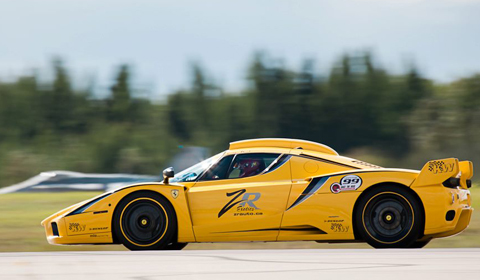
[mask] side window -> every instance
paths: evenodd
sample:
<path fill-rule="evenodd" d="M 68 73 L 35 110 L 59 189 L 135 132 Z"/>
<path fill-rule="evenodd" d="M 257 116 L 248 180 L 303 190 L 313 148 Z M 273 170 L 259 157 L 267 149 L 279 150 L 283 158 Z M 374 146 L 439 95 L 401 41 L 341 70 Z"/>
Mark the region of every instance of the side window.
<path fill-rule="evenodd" d="M 221 159 L 218 163 L 213 166 L 208 170 L 205 173 L 200 179 L 199 181 L 204 181 L 215 180 L 226 179 L 227 177 L 227 173 L 230 166 L 230 164 L 233 158 L 233 155 L 229 155 Z"/>
<path fill-rule="evenodd" d="M 268 173 L 273 171 L 280 167 L 281 166 L 291 158 L 291 155 L 285 154 L 284 154 L 279 157 L 269 166 L 267 168 L 264 172 L 264 173 Z"/>
<path fill-rule="evenodd" d="M 253 153 L 251 154 L 240 154 L 236 156 L 232 164 L 228 173 L 228 179 L 243 178 L 257 175 L 261 173 L 269 167 L 279 156 L 279 154 L 261 153 Z"/>

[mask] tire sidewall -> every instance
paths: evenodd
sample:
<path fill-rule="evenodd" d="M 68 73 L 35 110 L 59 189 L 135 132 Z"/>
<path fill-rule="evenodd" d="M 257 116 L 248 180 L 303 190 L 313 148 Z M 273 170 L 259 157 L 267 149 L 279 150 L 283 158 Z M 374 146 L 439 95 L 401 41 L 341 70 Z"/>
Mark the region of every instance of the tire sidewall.
<path fill-rule="evenodd" d="M 410 248 L 420 236 L 423 231 L 424 217 L 421 204 L 415 196 L 411 192 L 411 190 L 395 186 L 381 186 L 370 191 L 365 195 L 360 198 L 358 206 L 355 213 L 354 212 L 357 229 L 363 239 L 370 245 L 375 248 Z M 378 238 L 374 238 L 365 227 L 364 218 L 364 212 L 370 200 L 371 200 L 375 197 L 380 197 L 387 194 L 396 195 L 401 199 L 405 199 L 408 204 L 410 205 L 413 212 L 413 225 L 407 234 L 400 238 L 400 240 L 396 242 L 387 242 Z"/>
<path fill-rule="evenodd" d="M 160 250 L 164 249 L 173 241 L 175 233 L 177 229 L 177 221 L 174 209 L 170 202 L 160 194 L 147 191 L 138 191 L 128 195 L 121 200 L 115 209 L 112 221 L 112 228 L 114 229 L 114 233 L 118 240 L 126 247 L 131 250 Z M 150 245 L 144 246 L 135 244 L 126 237 L 121 227 L 122 221 L 122 213 L 129 204 L 134 201 L 141 201 L 142 199 L 150 201 L 154 201 L 159 204 L 164 211 L 168 221 L 167 226 L 162 237 Z"/>

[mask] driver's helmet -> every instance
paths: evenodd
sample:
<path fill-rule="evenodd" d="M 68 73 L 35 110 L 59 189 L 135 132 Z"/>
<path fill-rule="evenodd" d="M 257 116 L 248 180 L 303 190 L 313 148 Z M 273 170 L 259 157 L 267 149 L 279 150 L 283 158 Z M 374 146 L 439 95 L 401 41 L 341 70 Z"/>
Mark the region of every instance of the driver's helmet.
<path fill-rule="evenodd" d="M 246 177 L 253 176 L 258 174 L 265 169 L 264 163 L 262 160 L 256 159 L 246 159 L 239 161 L 237 167 L 240 171 L 239 177 Z"/>

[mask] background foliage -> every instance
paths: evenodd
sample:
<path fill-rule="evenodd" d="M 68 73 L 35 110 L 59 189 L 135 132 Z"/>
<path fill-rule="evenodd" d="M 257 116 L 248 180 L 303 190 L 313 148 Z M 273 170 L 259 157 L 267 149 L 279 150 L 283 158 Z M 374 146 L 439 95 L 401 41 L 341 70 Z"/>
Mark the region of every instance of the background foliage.
<path fill-rule="evenodd" d="M 247 73 L 248 87 L 237 92 L 226 92 L 212 80 L 198 64 L 191 65 L 191 84 L 169 94 L 166 102 L 160 103 L 148 99 L 132 86 L 131 67 L 122 64 L 117 70 L 116 79 L 110 87 L 108 97 L 101 99 L 90 89 L 79 89 L 72 86 L 72 78 L 62 61 L 57 59 L 51 63 L 55 78 L 48 82 L 39 79 L 37 74 L 20 77 L 12 82 L 0 81 L 0 187 L 9 186 L 45 170 L 69 170 L 83 172 L 116 172 L 158 174 L 182 145 L 208 146 L 214 152 L 226 149 L 230 141 L 262 137 L 284 137 L 306 139 L 326 144 L 345 154 L 378 164 L 399 167 L 419 168 L 429 159 L 448 157 L 476 160 L 480 157 L 480 73 L 445 84 L 436 83 L 423 77 L 413 66 L 404 74 L 395 75 L 377 64 L 369 53 L 358 55 L 344 55 L 332 66 L 327 76 L 316 73 L 314 60 L 305 60 L 300 70 L 288 69 L 279 59 L 273 59 L 264 53 L 256 53 Z"/>

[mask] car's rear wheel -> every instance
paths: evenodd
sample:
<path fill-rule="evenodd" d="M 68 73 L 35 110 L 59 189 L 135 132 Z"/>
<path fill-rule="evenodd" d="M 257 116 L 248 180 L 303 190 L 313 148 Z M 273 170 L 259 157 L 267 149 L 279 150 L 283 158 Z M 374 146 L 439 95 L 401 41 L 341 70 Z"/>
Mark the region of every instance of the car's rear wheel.
<path fill-rule="evenodd" d="M 374 189 L 360 198 L 358 207 L 355 214 L 357 229 L 363 239 L 374 248 L 410 248 L 420 236 L 424 222 L 424 215 L 420 204 L 415 196 L 411 194 L 409 190 L 395 186 L 385 186 Z"/>
<path fill-rule="evenodd" d="M 426 246 L 431 240 L 432 239 L 428 239 L 428 240 L 419 241 L 415 241 L 411 246 L 408 247 L 410 248 L 422 248 Z"/>
<path fill-rule="evenodd" d="M 159 250 L 166 249 L 167 246 L 172 243 L 177 226 L 176 216 L 173 208 L 169 202 L 162 196 L 158 194 L 150 192 L 138 192 L 125 197 L 118 205 L 115 211 L 113 221 L 113 226 L 118 239 L 124 246 L 131 250 Z"/>

